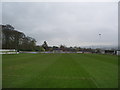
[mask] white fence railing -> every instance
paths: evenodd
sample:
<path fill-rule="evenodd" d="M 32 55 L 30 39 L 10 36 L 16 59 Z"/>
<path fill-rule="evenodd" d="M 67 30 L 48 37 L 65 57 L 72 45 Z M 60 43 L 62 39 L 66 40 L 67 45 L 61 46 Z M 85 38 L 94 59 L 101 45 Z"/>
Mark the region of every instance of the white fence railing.
<path fill-rule="evenodd" d="M 18 54 L 20 52 L 18 52 L 14 49 L 0 49 L 0 54 Z"/>

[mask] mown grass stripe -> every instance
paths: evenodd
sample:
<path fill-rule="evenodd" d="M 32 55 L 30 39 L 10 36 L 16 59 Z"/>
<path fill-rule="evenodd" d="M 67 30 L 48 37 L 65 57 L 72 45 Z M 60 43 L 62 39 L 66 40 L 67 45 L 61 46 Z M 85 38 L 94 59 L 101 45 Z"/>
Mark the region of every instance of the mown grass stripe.
<path fill-rule="evenodd" d="M 3 55 L 3 87 L 6 88 L 52 88 L 98 88 L 114 88 L 118 87 L 118 82 L 117 78 L 118 74 L 118 61 L 116 57 L 117 56 L 106 55 L 88 54 L 21 54 L 17 55 Z M 109 60 L 106 59 L 110 58 L 109 59 Z"/>

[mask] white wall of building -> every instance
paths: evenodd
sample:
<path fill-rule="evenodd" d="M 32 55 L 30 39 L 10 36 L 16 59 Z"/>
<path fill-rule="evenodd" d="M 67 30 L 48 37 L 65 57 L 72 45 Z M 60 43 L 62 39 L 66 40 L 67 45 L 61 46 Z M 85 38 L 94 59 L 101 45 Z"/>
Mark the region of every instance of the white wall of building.
<path fill-rule="evenodd" d="M 117 51 L 117 55 L 120 55 L 120 51 Z"/>

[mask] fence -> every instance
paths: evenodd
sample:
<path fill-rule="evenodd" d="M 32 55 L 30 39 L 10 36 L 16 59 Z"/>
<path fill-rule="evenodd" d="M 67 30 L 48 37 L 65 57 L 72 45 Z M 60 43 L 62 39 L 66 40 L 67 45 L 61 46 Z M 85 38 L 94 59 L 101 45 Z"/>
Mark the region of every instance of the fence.
<path fill-rule="evenodd" d="M 0 49 L 0 54 L 18 54 L 20 52 L 18 52 L 14 49 Z"/>

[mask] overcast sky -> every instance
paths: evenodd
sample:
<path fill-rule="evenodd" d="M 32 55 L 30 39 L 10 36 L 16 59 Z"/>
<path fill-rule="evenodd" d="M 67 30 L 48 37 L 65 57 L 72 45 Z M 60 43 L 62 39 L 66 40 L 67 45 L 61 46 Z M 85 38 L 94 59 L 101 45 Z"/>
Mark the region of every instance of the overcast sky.
<path fill-rule="evenodd" d="M 105 45 L 112 46 L 117 45 L 118 41 L 118 9 L 117 2 L 101 2 L 97 3 L 93 2 L 90 3 L 86 2 L 75 2 L 77 3 L 71 2 L 72 3 L 68 2 L 67 3 L 63 2 L 53 2 L 45 3 L 41 2 L 37 3 L 29 2 L 13 2 L 7 3 L 9 2 L 4 2 L 2 5 L 2 23 L 5 24 L 10 24 L 14 26 L 16 30 L 20 31 L 24 33 L 28 36 L 35 38 L 37 40 L 37 44 L 39 45 L 43 44 L 43 41 L 47 41 L 50 46 L 54 45 L 58 46 L 62 44 L 66 45 L 67 46 L 91 46 L 100 45 L 104 46 Z M 100 36 L 99 34 L 101 34 L 101 38 Z"/>

